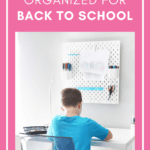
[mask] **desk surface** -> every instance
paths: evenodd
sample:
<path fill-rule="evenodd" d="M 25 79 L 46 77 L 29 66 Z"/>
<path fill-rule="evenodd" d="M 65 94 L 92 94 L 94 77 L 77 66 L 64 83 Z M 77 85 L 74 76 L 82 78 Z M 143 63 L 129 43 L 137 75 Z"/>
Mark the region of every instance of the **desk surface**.
<path fill-rule="evenodd" d="M 126 129 L 114 128 L 107 128 L 112 132 L 113 136 L 113 137 L 114 138 L 109 141 L 100 141 L 99 139 L 94 137 L 92 138 L 92 142 L 101 142 L 99 143 L 105 142 L 106 144 L 106 142 L 112 145 L 113 144 L 115 144 L 128 145 L 134 141 L 134 137 L 135 137 L 133 133 L 130 129 Z"/>
<path fill-rule="evenodd" d="M 131 143 L 134 141 L 134 137 L 135 137 L 133 133 L 130 129 L 126 129 L 112 128 L 108 128 L 112 133 L 113 135 L 113 139 L 109 140 L 111 141 L 102 141 L 97 138 L 93 137 L 91 140 L 91 146 L 107 147 L 109 147 L 119 150 L 127 150 L 128 146 L 132 144 Z M 34 141 L 39 142 L 37 141 L 43 142 L 41 141 L 48 143 L 49 143 L 47 139 L 46 141 L 43 137 L 42 141 L 41 139 L 38 139 L 38 137 L 32 138 L 34 137 L 28 137 L 26 140 L 27 143 L 26 144 L 30 141 Z"/>
<path fill-rule="evenodd" d="M 109 145 L 115 144 L 119 144 L 128 146 L 130 144 L 134 141 L 134 137 L 135 137 L 133 132 L 129 129 L 125 129 L 113 128 L 107 128 L 112 132 L 113 136 L 113 140 L 112 138 L 109 142 L 108 140 L 107 143 L 111 144 Z M 92 141 L 99 140 L 96 138 L 92 138 Z M 104 142 L 106 141 L 97 141 L 100 142 Z"/>

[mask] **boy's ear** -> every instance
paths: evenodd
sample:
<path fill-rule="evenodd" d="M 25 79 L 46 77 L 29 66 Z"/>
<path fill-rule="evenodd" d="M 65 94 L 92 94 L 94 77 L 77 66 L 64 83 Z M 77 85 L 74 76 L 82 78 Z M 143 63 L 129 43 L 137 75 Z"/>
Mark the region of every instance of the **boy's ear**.
<path fill-rule="evenodd" d="M 63 107 L 61 105 L 61 110 L 64 111 L 65 111 Z"/>
<path fill-rule="evenodd" d="M 78 104 L 79 110 L 82 106 L 82 102 Z"/>

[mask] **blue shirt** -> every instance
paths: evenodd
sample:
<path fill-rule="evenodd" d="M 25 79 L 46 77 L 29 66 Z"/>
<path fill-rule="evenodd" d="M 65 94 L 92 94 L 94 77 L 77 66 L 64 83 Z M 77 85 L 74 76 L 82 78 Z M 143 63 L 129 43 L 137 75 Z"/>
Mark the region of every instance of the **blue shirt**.
<path fill-rule="evenodd" d="M 50 126 L 47 134 L 51 136 L 59 136 L 68 137 L 72 137 L 74 143 L 75 149 L 76 150 L 90 150 L 91 144 L 91 139 L 92 137 L 96 137 L 100 139 L 100 140 L 104 140 L 107 137 L 108 133 L 108 129 L 107 129 L 103 127 L 99 124 L 93 120 L 88 118 L 85 118 L 78 116 L 69 117 L 65 116 L 58 115 L 54 117 Z"/>

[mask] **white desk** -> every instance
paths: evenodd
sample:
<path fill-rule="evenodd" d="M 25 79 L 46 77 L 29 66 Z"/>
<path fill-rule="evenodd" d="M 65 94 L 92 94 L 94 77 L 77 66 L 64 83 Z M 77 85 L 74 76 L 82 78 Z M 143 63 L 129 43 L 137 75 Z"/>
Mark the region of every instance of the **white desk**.
<path fill-rule="evenodd" d="M 109 141 L 101 141 L 96 138 L 92 138 L 91 143 L 92 146 L 105 147 L 107 147 L 112 148 L 116 150 L 127 150 L 128 146 L 131 145 L 132 142 L 134 142 L 134 135 L 131 131 L 130 129 L 125 129 L 113 128 L 109 128 L 108 127 L 109 131 L 110 129 L 113 135 L 113 139 Z M 32 141 L 32 142 L 34 141 L 39 142 L 35 139 L 30 137 L 30 139 L 29 137 L 27 141 L 26 139 L 26 145 L 28 141 Z M 47 140 L 41 142 L 47 142 L 47 144 L 48 144 Z M 35 146 L 37 144 L 36 142 Z"/>
<path fill-rule="evenodd" d="M 112 128 L 107 128 L 112 132 L 113 136 L 113 137 L 114 138 L 109 141 L 94 141 L 92 140 L 92 146 L 108 147 L 109 147 L 119 150 L 127 150 L 128 146 L 133 142 L 134 142 L 135 137 L 133 133 L 130 129 L 126 129 Z M 92 139 L 97 139 L 98 138 L 94 138 Z"/>

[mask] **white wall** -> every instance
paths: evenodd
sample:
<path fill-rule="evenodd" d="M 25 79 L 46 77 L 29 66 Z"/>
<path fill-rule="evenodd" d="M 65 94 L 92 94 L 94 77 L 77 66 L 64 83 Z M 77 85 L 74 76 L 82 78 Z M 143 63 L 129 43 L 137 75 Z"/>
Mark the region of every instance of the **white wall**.
<path fill-rule="evenodd" d="M 31 32 L 27 33 L 23 32 L 18 33 L 19 51 L 17 57 L 19 57 L 19 62 L 16 77 L 16 81 L 20 83 L 20 88 L 17 88 L 16 96 L 17 95 L 20 94 L 19 98 L 16 97 L 16 131 L 20 130 L 18 126 L 37 125 L 42 125 L 50 122 L 49 107 L 49 87 L 52 77 L 56 77 L 55 78 L 52 90 L 52 115 L 61 114 L 59 102 L 60 100 L 60 94 L 62 87 L 61 73 L 62 63 L 62 46 L 64 42 L 82 42 L 86 41 L 117 40 L 121 40 L 121 74 L 120 97 L 120 105 L 112 105 L 90 104 L 83 104 L 83 111 L 81 115 L 92 118 L 104 126 L 111 127 L 130 128 L 131 116 L 134 115 L 134 99 L 135 101 L 134 93 L 134 89 L 135 81 L 134 81 L 135 58 L 134 33 L 130 32 L 125 33 L 125 32 L 87 32 L 39 32 L 35 33 Z"/>

